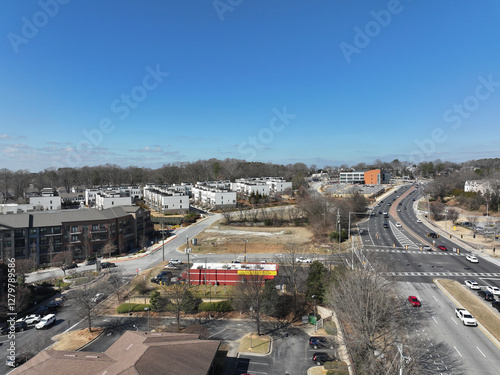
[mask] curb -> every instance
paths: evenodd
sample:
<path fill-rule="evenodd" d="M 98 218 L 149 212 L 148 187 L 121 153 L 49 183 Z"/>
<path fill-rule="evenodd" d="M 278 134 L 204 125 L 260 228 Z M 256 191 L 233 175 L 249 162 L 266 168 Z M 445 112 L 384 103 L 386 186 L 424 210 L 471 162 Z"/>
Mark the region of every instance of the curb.
<path fill-rule="evenodd" d="M 74 351 L 79 351 L 83 349 L 91 344 L 99 338 L 105 333 L 105 332 L 104 328 L 101 333 L 93 339 L 79 348 Z"/>

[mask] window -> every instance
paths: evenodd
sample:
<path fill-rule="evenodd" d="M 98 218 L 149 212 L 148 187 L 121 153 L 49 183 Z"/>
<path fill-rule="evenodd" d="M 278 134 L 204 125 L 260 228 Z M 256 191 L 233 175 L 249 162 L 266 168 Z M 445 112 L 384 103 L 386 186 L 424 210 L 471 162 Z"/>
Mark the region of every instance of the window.
<path fill-rule="evenodd" d="M 78 231 L 78 226 L 72 226 L 71 229 L 71 233 L 77 233 Z"/>
<path fill-rule="evenodd" d="M 79 242 L 79 240 L 78 235 L 72 235 L 71 238 L 71 242 Z"/>

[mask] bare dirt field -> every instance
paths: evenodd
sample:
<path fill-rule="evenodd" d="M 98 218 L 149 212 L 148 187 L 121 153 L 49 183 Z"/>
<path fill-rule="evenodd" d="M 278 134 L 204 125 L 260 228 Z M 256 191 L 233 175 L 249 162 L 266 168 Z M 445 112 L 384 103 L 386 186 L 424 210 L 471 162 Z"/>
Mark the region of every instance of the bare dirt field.
<path fill-rule="evenodd" d="M 228 226 L 220 224 L 215 224 L 197 236 L 197 246 L 191 246 L 192 252 L 196 254 L 211 253 L 228 253 L 241 254 L 245 252 L 245 246 L 247 253 L 282 253 L 291 244 L 301 252 L 309 252 L 312 248 L 312 234 L 308 229 L 301 227 L 259 227 L 237 226 Z"/>

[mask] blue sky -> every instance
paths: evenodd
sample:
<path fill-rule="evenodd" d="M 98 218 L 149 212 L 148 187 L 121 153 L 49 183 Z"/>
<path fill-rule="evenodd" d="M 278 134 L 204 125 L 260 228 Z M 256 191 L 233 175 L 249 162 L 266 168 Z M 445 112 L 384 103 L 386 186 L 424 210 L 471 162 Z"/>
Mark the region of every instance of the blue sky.
<path fill-rule="evenodd" d="M 166 163 L 214 158 L 232 158 L 285 164 L 299 162 L 320 166 L 399 159 L 414 162 L 439 159 L 457 161 L 499 156 L 500 72 L 500 3 L 493 1 L 351 1 L 237 0 L 191 1 L 185 0 L 115 1 L 42 0 L 1 2 L 0 9 L 0 168 L 39 170 L 51 167 L 76 167 L 109 163 L 157 168 Z"/>

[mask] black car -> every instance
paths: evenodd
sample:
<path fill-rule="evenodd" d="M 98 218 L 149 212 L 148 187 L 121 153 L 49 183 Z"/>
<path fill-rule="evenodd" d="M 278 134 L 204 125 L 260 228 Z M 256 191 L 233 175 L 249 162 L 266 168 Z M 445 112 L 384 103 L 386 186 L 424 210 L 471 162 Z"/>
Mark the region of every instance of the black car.
<path fill-rule="evenodd" d="M 427 234 L 427 237 L 432 238 L 437 238 L 439 237 L 438 234 L 434 233 L 435 232 L 431 232 Z"/>
<path fill-rule="evenodd" d="M 78 267 L 77 263 L 73 263 L 69 265 L 63 267 L 63 270 L 67 270 L 71 269 L 78 268 Z"/>
<path fill-rule="evenodd" d="M 59 309 L 61 306 L 61 302 L 59 301 L 53 300 L 55 301 L 51 301 L 47 304 L 47 308 L 51 311 L 53 311 Z"/>
<path fill-rule="evenodd" d="M 151 279 L 151 282 L 155 283 L 166 282 L 168 283 L 171 279 L 172 277 L 172 273 L 169 271 L 162 271 L 155 277 Z"/>
<path fill-rule="evenodd" d="M 103 269 L 106 268 L 111 268 L 116 267 L 118 266 L 114 263 L 110 262 L 103 262 L 102 261 L 101 266 Z"/>
<path fill-rule="evenodd" d="M 34 313 L 42 316 L 46 315 L 49 311 L 49 308 L 46 306 L 40 306 Z"/>
<path fill-rule="evenodd" d="M 28 328 L 27 324 L 24 322 L 16 322 L 14 326 L 15 332 L 23 331 Z M 0 332 L 3 336 L 4 335 L 8 334 L 11 330 L 11 327 L 8 323 L 8 325 L 2 328 Z"/>
<path fill-rule="evenodd" d="M 493 301 L 492 304 L 493 308 L 496 308 L 500 313 L 500 301 Z"/>
<path fill-rule="evenodd" d="M 92 265 L 96 264 L 96 260 L 94 259 L 88 259 L 85 263 L 86 266 L 91 265 Z"/>
<path fill-rule="evenodd" d="M 378 211 L 378 214 L 382 214 L 382 211 Z"/>
<path fill-rule="evenodd" d="M 478 293 L 478 295 L 487 301 L 493 301 L 495 300 L 494 296 L 491 292 L 484 290 L 479 290 Z"/>
<path fill-rule="evenodd" d="M 312 360 L 316 365 L 320 366 L 324 364 L 326 362 L 334 361 L 335 359 L 335 357 L 327 353 L 323 352 L 315 352 L 313 355 Z"/>
<path fill-rule="evenodd" d="M 314 349 L 323 348 L 334 349 L 335 345 L 334 341 L 326 337 L 316 336 L 312 337 L 310 337 L 309 341 L 309 345 Z"/>

